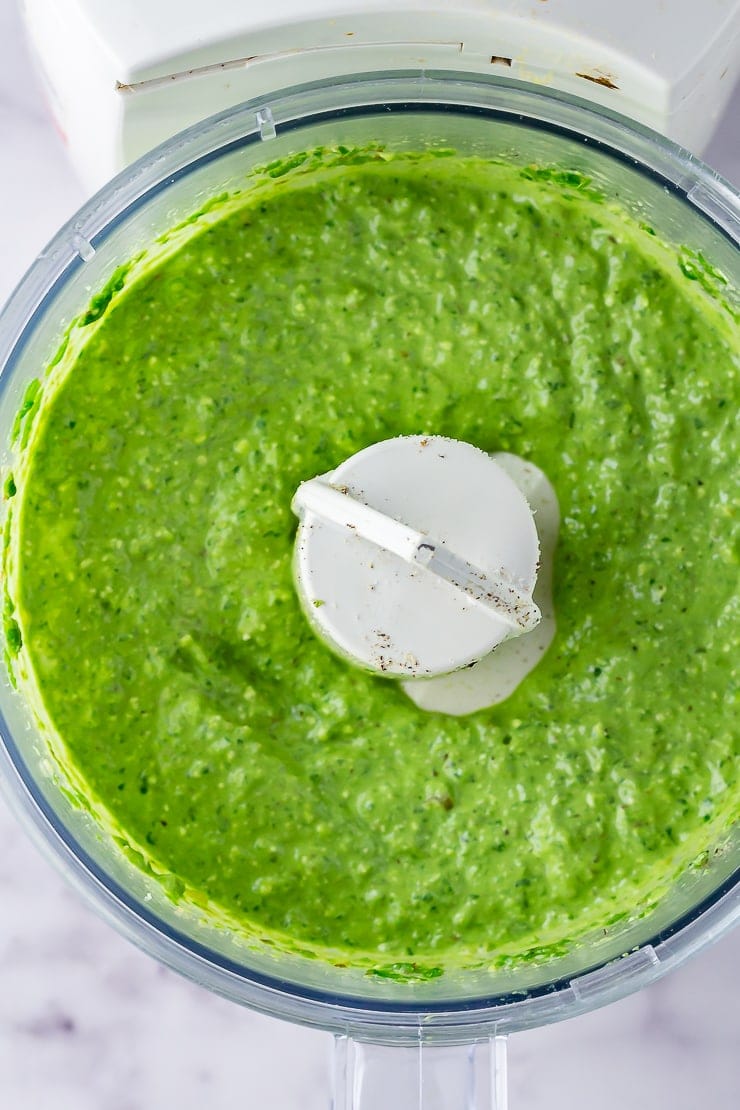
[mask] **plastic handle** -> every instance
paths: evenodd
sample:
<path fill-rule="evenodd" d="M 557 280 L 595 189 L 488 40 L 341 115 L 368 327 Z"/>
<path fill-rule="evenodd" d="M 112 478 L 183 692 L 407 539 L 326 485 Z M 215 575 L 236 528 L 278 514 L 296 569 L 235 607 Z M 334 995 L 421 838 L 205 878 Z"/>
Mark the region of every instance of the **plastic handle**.
<path fill-rule="evenodd" d="M 506 1053 L 506 1038 L 499 1036 L 465 1045 L 442 1045 L 425 1043 L 422 1039 L 411 1045 L 386 1045 L 355 1040 L 348 1036 L 336 1036 L 334 1040 L 332 1110 L 507 1110 Z"/>
<path fill-rule="evenodd" d="M 420 565 L 465 593 L 469 598 L 501 619 L 517 634 L 532 630 L 540 622 L 541 614 L 530 593 L 523 591 L 504 567 L 495 572 L 482 570 L 448 549 L 439 541 L 419 532 L 357 500 L 346 491 L 333 486 L 321 476 L 302 483 L 294 495 L 293 510 L 298 513 L 309 511 L 322 519 L 344 528 L 351 527 L 355 534 L 408 562 Z"/>

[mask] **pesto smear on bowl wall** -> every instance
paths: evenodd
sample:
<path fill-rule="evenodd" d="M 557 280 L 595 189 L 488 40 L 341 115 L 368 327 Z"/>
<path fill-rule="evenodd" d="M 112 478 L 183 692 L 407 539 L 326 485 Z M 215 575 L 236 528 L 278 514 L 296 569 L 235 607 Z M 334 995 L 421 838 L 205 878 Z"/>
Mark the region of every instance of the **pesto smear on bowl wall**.
<path fill-rule="evenodd" d="M 49 726 L 56 758 L 122 842 L 178 896 L 208 907 L 239 932 L 335 961 L 371 967 L 407 960 L 442 970 L 546 955 L 648 907 L 737 818 L 740 807 L 737 730 L 730 700 L 737 649 L 736 442 L 738 343 L 734 316 L 710 290 L 722 280 L 697 257 L 672 250 L 597 196 L 578 175 L 507 166 L 468 157 L 316 151 L 281 176 L 258 175 L 252 187 L 209 207 L 163 249 L 120 271 L 71 330 L 67 347 L 21 418 L 21 459 L 9 484 L 7 641 L 18 677 Z M 533 460 L 555 485 L 563 515 L 555 568 L 556 639 L 545 658 L 505 703 L 464 718 L 422 712 L 392 682 L 363 673 L 333 655 L 312 633 L 296 598 L 291 569 L 296 522 L 289 507 L 297 485 L 380 439 L 430 432 Z"/>

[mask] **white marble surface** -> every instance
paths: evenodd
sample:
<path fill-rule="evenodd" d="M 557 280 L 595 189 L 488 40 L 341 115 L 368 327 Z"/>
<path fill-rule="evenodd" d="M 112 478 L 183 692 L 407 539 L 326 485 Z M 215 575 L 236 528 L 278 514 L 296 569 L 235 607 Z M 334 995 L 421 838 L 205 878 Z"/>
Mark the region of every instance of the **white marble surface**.
<path fill-rule="evenodd" d="M 131 947 L 83 905 L 33 847 L 0 800 L 0 1110 L 58 1110 L 231 1110 L 236 1107 L 306 1110 L 328 1107 L 328 1036 L 258 1016 L 219 999 L 177 977 Z M 510 1053 L 510 1098 L 512 1110 L 737 1110 L 740 1102 L 740 934 L 740 929 L 652 988 L 598 1013 L 513 1038 Z M 14 0 L 0 0 L 0 300 L 4 300 L 42 245 L 83 200 L 83 192 L 66 161 L 63 147 L 51 124 L 30 65 Z M 708 160 L 734 181 L 740 181 L 740 95 L 736 95 L 708 152 Z"/>

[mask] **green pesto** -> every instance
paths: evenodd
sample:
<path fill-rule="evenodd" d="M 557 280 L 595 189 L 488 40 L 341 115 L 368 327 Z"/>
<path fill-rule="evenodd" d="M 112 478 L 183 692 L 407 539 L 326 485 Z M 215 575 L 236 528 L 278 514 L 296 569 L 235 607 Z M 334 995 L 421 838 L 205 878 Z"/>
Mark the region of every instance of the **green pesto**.
<path fill-rule="evenodd" d="M 63 754 L 94 804 L 103 804 L 130 859 L 162 873 L 171 895 L 208 903 L 245 932 L 345 961 L 424 973 L 554 948 L 644 908 L 739 815 L 738 742 L 731 705 L 736 629 L 737 557 L 732 518 L 738 354 L 732 317 L 706 293 L 705 270 L 604 204 L 578 175 L 502 166 L 449 155 L 428 157 L 314 160 L 303 175 L 270 168 L 275 183 L 214 208 L 169 258 L 116 274 L 80 323 L 90 332 L 53 390 L 45 387 L 22 466 L 14 469 L 15 584 L 9 650 L 24 652 Z M 559 495 L 562 522 L 555 577 L 558 635 L 546 658 L 506 703 L 463 719 L 423 713 L 392 682 L 366 675 L 333 656 L 313 635 L 296 600 L 290 573 L 295 520 L 289 506 L 297 484 L 381 438 L 430 432 L 529 457 L 545 470 Z"/>

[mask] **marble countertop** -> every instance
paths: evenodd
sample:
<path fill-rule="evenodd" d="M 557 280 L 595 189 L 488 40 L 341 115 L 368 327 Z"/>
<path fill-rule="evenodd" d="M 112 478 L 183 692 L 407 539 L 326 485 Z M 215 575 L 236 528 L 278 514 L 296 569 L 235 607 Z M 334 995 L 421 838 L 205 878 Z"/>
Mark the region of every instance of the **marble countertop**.
<path fill-rule="evenodd" d="M 224 1001 L 179 978 L 130 946 L 88 909 L 38 853 L 0 799 L 0 1109 L 5 1110 L 189 1110 L 263 1107 L 272 1110 L 326 1110 L 329 1104 L 328 1083 L 329 1036 L 262 1017 Z M 664 1106 L 676 1110 L 737 1110 L 740 1097 L 740 929 L 644 992 L 590 1015 L 513 1037 L 510 1047 L 510 1104 L 513 1110 L 655 1110 Z M 48 115 L 29 58 L 14 0 L 0 0 L 0 213 L 0 304 L 58 227 L 85 199 Z M 732 181 L 740 181 L 740 95 L 737 91 L 705 156 Z"/>

